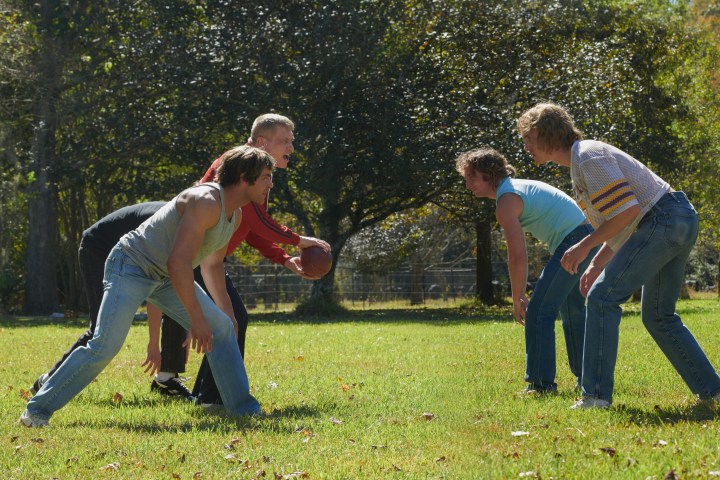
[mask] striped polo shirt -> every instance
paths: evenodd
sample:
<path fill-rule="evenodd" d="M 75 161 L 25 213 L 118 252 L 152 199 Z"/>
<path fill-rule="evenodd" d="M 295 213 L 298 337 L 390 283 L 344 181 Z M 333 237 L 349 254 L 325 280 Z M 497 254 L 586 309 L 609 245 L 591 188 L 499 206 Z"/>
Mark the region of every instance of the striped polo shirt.
<path fill-rule="evenodd" d="M 577 202 L 596 230 L 604 222 L 635 205 L 640 205 L 641 209 L 636 219 L 621 232 L 606 242 L 614 251 L 618 250 L 634 231 L 640 220 L 664 194 L 671 190 L 670 185 L 633 157 L 617 148 L 603 142 L 591 140 L 576 141 L 571 148 L 571 177 Z"/>

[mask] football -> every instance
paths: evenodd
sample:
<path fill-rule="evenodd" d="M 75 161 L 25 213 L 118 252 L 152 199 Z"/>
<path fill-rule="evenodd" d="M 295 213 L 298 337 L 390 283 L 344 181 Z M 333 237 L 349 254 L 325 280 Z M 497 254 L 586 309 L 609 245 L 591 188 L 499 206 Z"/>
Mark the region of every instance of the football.
<path fill-rule="evenodd" d="M 330 253 L 319 247 L 315 246 L 312 246 L 301 250 L 300 255 L 301 266 L 306 274 L 312 277 L 321 277 L 328 273 L 332 265 L 332 257 Z"/>

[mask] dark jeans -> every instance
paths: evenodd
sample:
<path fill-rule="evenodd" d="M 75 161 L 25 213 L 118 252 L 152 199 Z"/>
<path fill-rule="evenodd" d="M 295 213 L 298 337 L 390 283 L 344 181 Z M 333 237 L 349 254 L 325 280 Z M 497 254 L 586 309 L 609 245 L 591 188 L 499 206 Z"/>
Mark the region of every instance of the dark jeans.
<path fill-rule="evenodd" d="M 200 403 L 213 403 L 222 404 L 222 402 L 206 355 L 204 356 L 192 391 L 193 396 L 197 398 Z M 225 277 L 226 283 L 226 289 L 230 297 L 235 317 L 238 324 L 238 344 L 242 357 L 245 358 L 245 341 L 248 322 L 248 314 L 241 297 L 234 286 L 229 276 L 226 271 Z M 195 271 L 195 280 L 207 293 L 207 289 L 199 272 L 199 267 Z"/>
<path fill-rule="evenodd" d="M 89 308 L 89 327 L 63 355 L 60 359 L 48 372 L 48 379 L 58 369 L 72 352 L 78 348 L 85 346 L 94 337 L 98 314 L 103 296 L 103 280 L 106 260 L 109 252 L 86 245 L 83 238 L 79 247 L 78 254 L 80 270 Z M 173 368 L 167 370 L 160 368 L 164 371 L 180 373 L 185 371 L 185 351 L 182 345 L 187 333 L 180 325 L 173 321 L 163 321 L 161 345 L 162 351 L 167 351 L 167 357 L 174 359 L 169 364 Z M 166 366 L 164 356 L 162 366 Z"/>

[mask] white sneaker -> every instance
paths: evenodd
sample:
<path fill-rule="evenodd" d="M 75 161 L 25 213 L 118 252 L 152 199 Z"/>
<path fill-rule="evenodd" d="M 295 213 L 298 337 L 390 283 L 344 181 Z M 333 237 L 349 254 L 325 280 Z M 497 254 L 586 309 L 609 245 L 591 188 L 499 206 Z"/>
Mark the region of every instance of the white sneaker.
<path fill-rule="evenodd" d="M 574 402 L 576 403 L 569 408 L 574 409 L 594 409 L 592 408 L 601 409 L 606 409 L 610 408 L 610 402 L 598 398 L 585 396 Z"/>
<path fill-rule="evenodd" d="M 26 408 L 22 414 L 19 420 L 19 425 L 24 426 L 30 428 L 38 428 L 50 425 L 49 424 L 48 420 L 39 418 L 30 414 Z"/>

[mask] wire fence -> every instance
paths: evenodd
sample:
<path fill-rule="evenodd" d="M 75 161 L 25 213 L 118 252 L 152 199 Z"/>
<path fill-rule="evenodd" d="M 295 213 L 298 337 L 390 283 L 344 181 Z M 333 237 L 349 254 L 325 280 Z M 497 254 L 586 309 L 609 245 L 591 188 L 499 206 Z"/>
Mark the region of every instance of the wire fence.
<path fill-rule="evenodd" d="M 279 305 L 299 303 L 309 297 L 313 282 L 307 281 L 278 265 L 264 264 L 253 267 L 246 267 L 237 263 L 227 263 L 226 269 L 248 308 L 263 307 L 270 310 L 277 309 Z M 410 270 L 400 270 L 379 274 L 358 273 L 355 269 L 339 265 L 335 272 L 335 292 L 338 300 L 351 304 L 361 303 L 367 304 L 398 301 L 411 303 L 413 280 Z M 472 297 L 476 290 L 476 268 L 431 268 L 423 271 L 422 278 L 417 280 L 416 295 L 420 294 L 422 299 L 450 302 Z M 493 268 L 499 274 L 493 283 L 499 288 L 504 288 L 507 275 L 506 270 Z"/>

